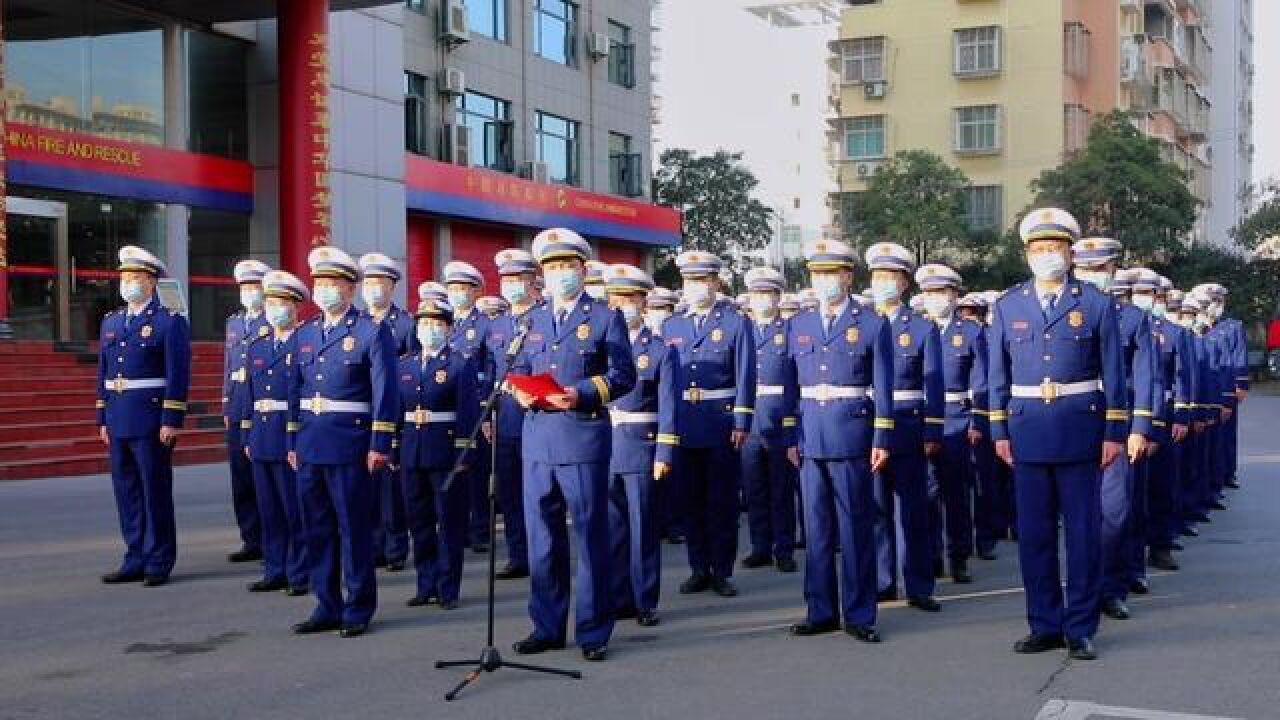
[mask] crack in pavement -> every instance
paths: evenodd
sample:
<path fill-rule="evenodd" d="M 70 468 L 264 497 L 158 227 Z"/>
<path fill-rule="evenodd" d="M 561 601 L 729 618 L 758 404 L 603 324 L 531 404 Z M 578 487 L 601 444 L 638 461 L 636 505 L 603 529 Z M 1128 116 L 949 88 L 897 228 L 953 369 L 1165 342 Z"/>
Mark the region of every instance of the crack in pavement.
<path fill-rule="evenodd" d="M 142 653 L 153 654 L 160 658 L 170 658 L 188 655 L 209 653 L 236 640 L 246 636 L 243 632 L 232 631 L 209 637 L 202 641 L 190 642 L 132 643 L 124 649 L 124 654 L 138 654 Z"/>
<path fill-rule="evenodd" d="M 1042 695 L 1056 682 L 1060 675 L 1068 669 L 1071 665 L 1070 658 L 1064 658 L 1058 668 L 1049 675 L 1037 692 L 1037 695 Z"/>

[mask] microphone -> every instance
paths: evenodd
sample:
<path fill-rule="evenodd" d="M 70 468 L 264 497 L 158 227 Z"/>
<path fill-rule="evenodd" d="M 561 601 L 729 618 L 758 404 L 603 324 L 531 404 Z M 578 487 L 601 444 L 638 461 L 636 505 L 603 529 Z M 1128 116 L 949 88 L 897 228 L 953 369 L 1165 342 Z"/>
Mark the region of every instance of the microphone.
<path fill-rule="evenodd" d="M 506 363 L 508 367 L 512 364 L 519 353 L 528 334 L 530 329 L 530 323 L 526 312 L 526 316 L 517 321 L 515 333 L 506 351 L 505 356 Z"/>

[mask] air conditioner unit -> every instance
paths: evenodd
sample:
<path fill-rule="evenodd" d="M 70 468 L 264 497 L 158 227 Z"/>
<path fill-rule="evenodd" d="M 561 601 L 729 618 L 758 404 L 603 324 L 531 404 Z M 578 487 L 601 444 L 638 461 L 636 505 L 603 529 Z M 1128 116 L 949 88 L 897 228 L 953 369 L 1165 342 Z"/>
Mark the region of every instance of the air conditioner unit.
<path fill-rule="evenodd" d="M 877 99 L 884 98 L 887 92 L 887 81 L 879 80 L 881 81 L 871 81 L 863 83 L 864 96 L 867 98 L 875 98 Z"/>
<path fill-rule="evenodd" d="M 449 163 L 460 165 L 470 165 L 471 143 L 471 128 L 465 125 L 445 124 L 443 128 L 443 141 L 442 156 Z"/>
<path fill-rule="evenodd" d="M 611 39 L 606 33 L 591 33 L 588 37 L 588 51 L 593 58 L 600 59 L 607 57 L 610 53 Z"/>
<path fill-rule="evenodd" d="M 862 179 L 868 179 L 875 174 L 880 165 L 880 162 L 857 162 L 855 168 L 855 170 L 858 177 Z"/>
<path fill-rule="evenodd" d="M 467 16 L 466 4 L 464 0 L 445 0 L 441 9 L 441 22 L 440 37 L 447 45 L 451 46 L 468 42 L 470 38 Z"/>
<path fill-rule="evenodd" d="M 447 67 L 437 76 L 438 80 L 438 89 L 440 94 L 453 96 L 465 94 L 466 90 L 465 74 L 461 69 L 452 67 Z"/>
<path fill-rule="evenodd" d="M 535 162 L 526 162 L 522 168 L 521 175 L 526 178 L 541 183 L 545 183 L 549 182 L 549 167 L 547 163 L 533 161 Z"/>

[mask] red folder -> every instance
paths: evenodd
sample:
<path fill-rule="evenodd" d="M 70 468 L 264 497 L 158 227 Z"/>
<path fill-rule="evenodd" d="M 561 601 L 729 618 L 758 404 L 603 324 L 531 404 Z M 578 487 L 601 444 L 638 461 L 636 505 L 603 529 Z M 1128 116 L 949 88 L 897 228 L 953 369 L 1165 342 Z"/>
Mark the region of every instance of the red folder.
<path fill-rule="evenodd" d="M 511 386 L 535 397 L 535 407 L 546 409 L 551 407 L 546 401 L 547 396 L 565 394 L 565 390 L 550 374 L 530 375 L 521 375 L 513 374 L 508 376 L 507 381 Z"/>

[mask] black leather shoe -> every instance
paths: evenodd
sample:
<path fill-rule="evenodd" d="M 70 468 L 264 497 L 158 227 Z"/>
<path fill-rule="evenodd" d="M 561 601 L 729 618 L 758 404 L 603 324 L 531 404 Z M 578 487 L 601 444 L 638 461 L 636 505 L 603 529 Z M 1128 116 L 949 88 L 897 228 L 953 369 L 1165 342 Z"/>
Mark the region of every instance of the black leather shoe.
<path fill-rule="evenodd" d="M 1180 531 L 1180 535 L 1184 537 L 1198 537 L 1200 533 L 1195 527 L 1191 526 L 1187 526 Z"/>
<path fill-rule="evenodd" d="M 685 538 L 682 534 L 675 533 L 667 536 L 666 540 L 669 544 L 676 545 L 680 545 L 685 543 Z"/>
<path fill-rule="evenodd" d="M 488 544 L 484 542 L 480 542 L 478 543 L 474 543 L 470 546 L 472 551 L 478 554 L 484 554 L 488 553 L 490 548 Z"/>
<path fill-rule="evenodd" d="M 597 646 L 595 647 L 584 647 L 581 649 L 582 657 L 589 662 L 601 662 L 605 660 L 607 656 L 607 646 Z"/>
<path fill-rule="evenodd" d="M 770 555 L 763 553 L 751 553 L 742 560 L 741 564 L 744 568 L 753 569 L 764 567 L 771 565 L 773 561 Z"/>
<path fill-rule="evenodd" d="M 1150 591 L 1149 582 L 1144 578 L 1138 578 L 1129 583 L 1128 588 L 1131 593 L 1139 595 L 1147 595 Z"/>
<path fill-rule="evenodd" d="M 517 567 L 509 563 L 495 574 L 496 579 L 508 580 L 525 578 L 529 577 L 529 571 L 527 567 Z"/>
<path fill-rule="evenodd" d="M 977 552 L 977 556 L 984 561 L 993 561 L 998 558 L 998 554 L 992 549 L 979 549 Z"/>
<path fill-rule="evenodd" d="M 366 633 L 369 627 L 368 623 L 352 623 L 342 625 L 339 631 L 339 636 L 343 638 L 353 638 L 358 637 Z"/>
<path fill-rule="evenodd" d="M 264 579 L 250 583 L 247 587 L 248 591 L 253 593 L 274 592 L 286 589 L 288 586 L 287 581 L 283 579 L 278 579 L 270 580 Z"/>
<path fill-rule="evenodd" d="M 795 549 L 806 549 L 806 538 L 802 536 L 795 541 L 794 546 Z"/>
<path fill-rule="evenodd" d="M 513 649 L 517 654 L 524 655 L 528 655 L 537 654 L 552 650 L 559 650 L 564 649 L 565 645 L 563 641 L 557 643 L 539 638 L 534 635 L 531 635 L 525 639 L 517 642 L 513 644 Z"/>
<path fill-rule="evenodd" d="M 290 597 L 298 597 L 307 595 L 309 592 L 308 586 L 303 585 L 289 586 L 285 591 L 285 594 Z"/>
<path fill-rule="evenodd" d="M 142 582 L 144 578 L 143 572 L 132 572 L 114 571 L 101 576 L 101 581 L 105 584 L 120 584 L 138 582 Z"/>
<path fill-rule="evenodd" d="M 955 558 L 951 560 L 951 577 L 955 583 L 964 584 L 972 583 L 973 579 L 968 569 L 966 558 Z"/>
<path fill-rule="evenodd" d="M 377 569 L 386 569 L 388 562 L 385 556 L 379 555 L 374 558 L 374 567 Z"/>
<path fill-rule="evenodd" d="M 1219 499 L 1216 499 L 1210 503 L 1209 507 L 1214 510 L 1224 511 L 1228 509 L 1226 505 Z"/>
<path fill-rule="evenodd" d="M 785 556 L 776 559 L 775 564 L 778 571 L 784 573 L 793 573 L 797 571 L 797 565 L 794 559 L 789 556 Z"/>
<path fill-rule="evenodd" d="M 1121 600 L 1117 598 L 1109 598 L 1102 601 L 1101 608 L 1101 612 L 1105 615 L 1113 619 L 1120 620 L 1129 619 L 1131 615 L 1128 606 Z"/>
<path fill-rule="evenodd" d="M 168 583 L 169 577 L 166 575 L 145 575 L 142 583 L 144 587 L 157 587 L 162 586 Z"/>
<path fill-rule="evenodd" d="M 1097 652 L 1090 638 L 1086 637 L 1076 640 L 1072 640 L 1068 642 L 1069 652 L 1069 657 L 1075 660 L 1088 661 L 1097 659 Z"/>
<path fill-rule="evenodd" d="M 840 629 L 839 622 L 832 620 L 827 622 L 815 623 L 807 621 L 794 624 L 790 626 L 789 631 L 790 635 L 805 637 L 834 632 Z"/>
<path fill-rule="evenodd" d="M 1171 572 L 1178 571 L 1180 567 L 1173 557 L 1169 550 L 1153 550 L 1150 554 L 1148 564 L 1154 568 Z"/>
<path fill-rule="evenodd" d="M 1041 634 L 1031 633 L 1015 643 L 1013 652 L 1021 654 L 1035 654 L 1065 647 L 1065 638 L 1060 634 Z"/>
<path fill-rule="evenodd" d="M 262 559 L 262 554 L 260 549 L 243 547 L 227 556 L 228 561 L 234 563 L 240 563 L 257 561 Z"/>
<path fill-rule="evenodd" d="M 1237 478 L 1231 477 L 1225 483 L 1225 487 L 1233 489 L 1239 489 L 1241 486 Z"/>
<path fill-rule="evenodd" d="M 871 626 L 858 625 L 850 624 L 845 627 L 845 633 L 862 642 L 869 643 L 880 643 L 882 639 L 877 630 Z"/>
<path fill-rule="evenodd" d="M 1171 551 L 1178 552 L 1184 551 L 1185 547 L 1179 542 L 1174 541 L 1170 543 L 1169 547 Z"/>
<path fill-rule="evenodd" d="M 295 634 L 305 635 L 306 634 L 315 634 L 329 632 L 340 629 L 341 625 L 338 621 L 309 619 L 300 623 L 294 625 L 292 629 Z"/>
<path fill-rule="evenodd" d="M 435 597 L 429 596 L 416 595 L 406 602 L 406 606 L 411 607 L 423 607 L 434 603 L 437 601 Z"/>
<path fill-rule="evenodd" d="M 709 576 L 700 573 L 696 573 L 690 577 L 680 585 L 679 590 L 680 594 L 691 594 L 703 592 L 711 587 L 711 580 Z"/>
<path fill-rule="evenodd" d="M 454 599 L 444 600 L 440 600 L 440 605 L 441 609 L 447 611 L 457 609 L 459 606 L 459 600 L 455 598 Z"/>
<path fill-rule="evenodd" d="M 718 596 L 726 598 L 733 597 L 738 595 L 738 590 L 735 584 L 729 578 L 713 578 L 711 581 L 711 588 Z"/>
<path fill-rule="evenodd" d="M 931 596 L 925 596 L 924 597 L 908 598 L 907 602 L 909 606 L 914 607 L 925 612 L 932 613 L 940 612 L 942 608 L 939 602 Z"/>
<path fill-rule="evenodd" d="M 656 610 L 645 610 L 639 612 L 636 616 L 636 621 L 639 626 L 646 627 L 650 627 L 657 626 L 661 622 L 660 617 Z"/>
<path fill-rule="evenodd" d="M 385 568 L 387 572 L 401 572 L 405 570 L 406 564 L 404 560 L 389 560 Z"/>
<path fill-rule="evenodd" d="M 935 579 L 941 579 L 946 577 L 946 569 L 945 564 L 942 558 L 936 558 L 933 563 L 933 572 Z"/>
<path fill-rule="evenodd" d="M 1196 523 L 1203 523 L 1207 524 L 1212 522 L 1210 517 L 1205 513 L 1202 512 L 1191 515 L 1191 520 Z"/>
<path fill-rule="evenodd" d="M 636 618 L 638 614 L 637 610 L 633 607 L 626 608 L 615 610 L 615 620 L 623 620 Z"/>
<path fill-rule="evenodd" d="M 898 601 L 898 591 L 895 585 L 877 593 L 877 603 L 883 603 Z"/>

